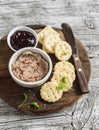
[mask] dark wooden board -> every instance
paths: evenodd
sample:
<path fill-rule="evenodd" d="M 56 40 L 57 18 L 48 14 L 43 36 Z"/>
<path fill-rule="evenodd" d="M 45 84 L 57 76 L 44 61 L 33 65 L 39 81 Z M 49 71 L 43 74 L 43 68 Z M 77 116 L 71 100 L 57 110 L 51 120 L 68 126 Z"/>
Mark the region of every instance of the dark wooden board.
<path fill-rule="evenodd" d="M 63 94 L 62 98 L 57 102 L 55 103 L 48 103 L 42 100 L 39 93 L 40 89 L 41 86 L 34 88 L 31 89 L 22 87 L 16 84 L 12 79 L 9 74 L 8 69 L 8 65 L 9 59 L 13 53 L 9 47 L 8 48 L 7 41 L 7 36 L 4 36 L 0 41 L 0 97 L 7 103 L 14 108 L 21 111 L 26 113 L 29 114 L 46 114 L 56 112 L 66 107 L 68 107 L 71 105 L 81 97 L 82 93 L 80 92 L 78 80 L 76 77 L 76 81 L 75 79 L 73 86 L 73 90 L 71 91 L 69 91 Z M 76 39 L 75 38 L 78 49 L 80 58 L 85 74 L 87 81 L 89 81 L 90 77 L 91 70 L 90 63 L 87 53 L 84 47 L 80 41 Z M 31 106 L 25 106 L 21 108 L 18 108 L 18 106 L 23 100 L 23 93 L 27 93 L 29 96 L 29 98 L 27 102 L 35 101 L 38 102 L 39 106 L 40 106 L 39 109 L 36 109 Z M 45 27 L 43 26 L 45 25 L 27 25 L 30 27 L 34 29 L 38 32 Z M 62 30 L 57 28 L 53 28 L 60 34 L 60 36 L 62 40 L 65 40 L 63 34 Z M 58 60 L 55 57 L 54 55 L 50 55 L 52 59 L 53 63 L 53 67 Z M 39 43 L 38 46 L 39 47 L 41 48 L 41 46 Z M 71 64 L 72 62 L 72 57 L 70 60 Z"/>

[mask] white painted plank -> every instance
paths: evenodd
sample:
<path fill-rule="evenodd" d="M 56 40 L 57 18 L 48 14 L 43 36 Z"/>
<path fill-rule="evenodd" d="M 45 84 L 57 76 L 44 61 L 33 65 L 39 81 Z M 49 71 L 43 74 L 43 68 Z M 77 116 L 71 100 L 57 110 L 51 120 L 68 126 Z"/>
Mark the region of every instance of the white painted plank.
<path fill-rule="evenodd" d="M 92 68 L 92 72 L 91 79 L 89 84 L 90 88 L 90 93 L 85 95 L 76 102 L 75 104 L 68 108 L 57 113 L 52 114 L 44 116 L 29 116 L 17 111 L 8 105 L 1 99 L 0 100 L 0 130 L 2 129 L 11 130 L 16 130 L 16 129 L 20 130 L 24 129 L 29 130 L 63 130 L 61 129 L 68 130 L 98 130 L 99 128 L 99 21 L 99 1 L 97 0 L 46 0 L 48 1 L 42 0 L 43 1 L 37 0 L 8 0 L 0 0 L 0 38 L 9 32 L 12 28 L 20 25 L 37 24 L 49 24 L 53 26 L 60 27 L 60 26 L 62 22 L 66 22 L 70 24 L 73 29 L 75 35 L 84 45 L 89 55 L 91 63 Z"/>

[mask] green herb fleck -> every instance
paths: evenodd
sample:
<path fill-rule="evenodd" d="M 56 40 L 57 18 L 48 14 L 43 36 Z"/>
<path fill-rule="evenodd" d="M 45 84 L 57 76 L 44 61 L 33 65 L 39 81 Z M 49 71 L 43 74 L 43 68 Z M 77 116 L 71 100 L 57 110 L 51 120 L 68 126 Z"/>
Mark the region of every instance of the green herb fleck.
<path fill-rule="evenodd" d="M 31 105 L 38 109 L 39 107 L 38 103 L 33 101 L 33 102 L 29 104 Z"/>
<path fill-rule="evenodd" d="M 65 87 L 61 84 L 59 84 L 58 87 L 59 90 L 63 89 Z"/>
<path fill-rule="evenodd" d="M 17 107 L 20 108 L 23 106 L 28 105 L 34 106 L 34 108 L 39 108 L 39 107 L 38 103 L 33 101 L 34 102 L 28 103 L 26 103 L 26 102 L 28 98 L 28 96 L 25 92 L 24 95 L 24 99 L 22 103 Z"/>
<path fill-rule="evenodd" d="M 66 55 L 68 53 L 64 52 L 63 51 L 62 55 Z"/>
<path fill-rule="evenodd" d="M 22 103 L 18 106 L 18 108 L 22 107 L 26 101 L 28 97 L 28 96 L 25 92 L 24 94 L 24 99 Z"/>
<path fill-rule="evenodd" d="M 62 77 L 62 82 L 65 83 L 66 83 L 66 77 L 64 77 L 66 76 Z"/>

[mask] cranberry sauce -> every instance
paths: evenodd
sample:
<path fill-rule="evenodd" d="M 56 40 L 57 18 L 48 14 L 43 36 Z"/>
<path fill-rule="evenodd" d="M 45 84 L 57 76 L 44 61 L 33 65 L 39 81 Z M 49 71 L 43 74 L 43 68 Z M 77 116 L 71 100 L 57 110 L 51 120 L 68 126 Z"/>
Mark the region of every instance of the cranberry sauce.
<path fill-rule="evenodd" d="M 36 39 L 32 33 L 27 31 L 17 30 L 19 31 L 17 31 L 11 36 L 10 41 L 12 47 L 16 50 L 18 50 L 25 47 L 34 47 L 36 43 Z"/>

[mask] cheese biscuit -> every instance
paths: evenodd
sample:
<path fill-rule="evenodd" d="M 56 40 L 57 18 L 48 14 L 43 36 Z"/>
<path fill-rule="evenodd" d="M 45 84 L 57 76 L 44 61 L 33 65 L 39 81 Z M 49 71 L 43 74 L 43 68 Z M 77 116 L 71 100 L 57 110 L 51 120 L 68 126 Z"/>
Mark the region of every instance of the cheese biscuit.
<path fill-rule="evenodd" d="M 40 93 L 42 99 L 48 102 L 55 102 L 59 100 L 62 96 L 63 93 L 61 89 L 60 91 L 58 88 L 58 84 L 55 82 L 49 82 L 45 83 L 41 88 Z"/>
<path fill-rule="evenodd" d="M 48 25 L 42 30 L 42 31 L 38 33 L 38 38 L 40 43 L 43 44 L 44 43 L 44 39 L 47 35 L 51 34 L 59 36 L 59 32 L 58 34 L 53 28 Z"/>
<path fill-rule="evenodd" d="M 47 51 L 49 50 L 45 50 L 47 49 L 43 46 L 45 45 L 42 46 L 43 51 L 47 52 L 45 53 L 51 53 Z"/>
<path fill-rule="evenodd" d="M 55 51 L 55 47 L 61 40 L 58 35 L 52 34 L 51 34 L 47 36 L 46 37 L 44 40 L 44 44 L 43 45 L 46 50 L 50 53 L 54 53 Z"/>
<path fill-rule="evenodd" d="M 59 84 L 62 88 L 62 91 L 65 92 L 66 92 L 71 89 L 73 81 L 72 80 L 70 76 L 71 75 L 66 74 L 68 73 L 62 72 L 57 71 L 56 73 L 55 71 L 51 80 L 53 82 L 57 82 L 59 87 Z"/>
<path fill-rule="evenodd" d="M 58 60 L 64 61 L 65 60 L 69 60 L 72 54 L 72 50 L 70 45 L 65 41 L 62 41 L 58 43 L 55 47 L 55 56 L 56 56 Z"/>
<path fill-rule="evenodd" d="M 73 81 L 74 81 L 76 76 L 75 72 L 75 68 L 74 67 L 70 62 L 66 61 L 61 61 L 57 63 L 56 63 L 54 67 L 54 72 L 58 72 L 56 71 L 61 72 L 66 72 L 67 74 L 71 76 L 72 80 Z"/>

